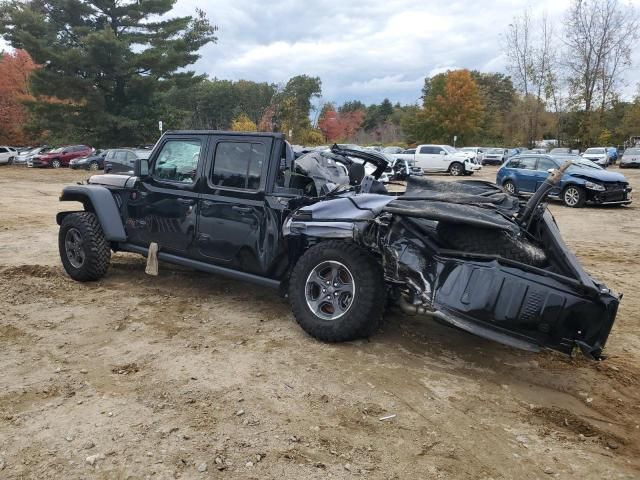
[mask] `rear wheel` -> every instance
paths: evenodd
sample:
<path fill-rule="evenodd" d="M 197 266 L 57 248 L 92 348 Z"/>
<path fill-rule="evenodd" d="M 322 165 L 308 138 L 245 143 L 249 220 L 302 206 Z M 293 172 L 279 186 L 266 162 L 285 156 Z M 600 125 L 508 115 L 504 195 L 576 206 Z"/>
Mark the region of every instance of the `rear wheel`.
<path fill-rule="evenodd" d="M 304 253 L 295 266 L 290 279 L 289 290 L 289 298 L 293 313 L 298 323 L 307 333 L 320 340 L 330 342 L 347 341 L 370 336 L 380 327 L 386 298 L 382 271 L 378 262 L 367 252 L 354 244 L 340 241 L 326 241 L 312 247 Z"/>
<path fill-rule="evenodd" d="M 97 162 L 93 161 L 94 162 L 91 162 L 89 166 L 89 170 L 93 171 L 97 171 L 99 168 L 99 166 Z"/>
<path fill-rule="evenodd" d="M 62 222 L 59 232 L 59 253 L 66 272 L 74 279 L 80 281 L 93 281 L 102 278 L 106 273 L 109 265 L 111 252 L 109 244 L 105 237 L 101 227 L 95 214 L 88 212 L 80 212 L 67 215 Z"/>
<path fill-rule="evenodd" d="M 461 163 L 457 162 L 453 162 L 450 166 L 449 169 L 449 173 L 453 176 L 460 176 L 464 174 L 464 167 Z"/>
<path fill-rule="evenodd" d="M 503 189 L 508 193 L 512 195 L 516 195 L 517 194 L 517 190 L 515 184 L 510 180 L 508 180 L 503 183 Z"/>
<path fill-rule="evenodd" d="M 62 165 L 60 160 L 59 159 L 55 159 L 51 162 L 51 166 L 56 169 L 61 167 Z"/>
<path fill-rule="evenodd" d="M 579 208 L 583 207 L 586 202 L 586 193 L 583 188 L 579 187 L 575 185 L 569 185 L 563 190 L 562 197 L 564 204 L 569 207 L 574 208 Z"/>

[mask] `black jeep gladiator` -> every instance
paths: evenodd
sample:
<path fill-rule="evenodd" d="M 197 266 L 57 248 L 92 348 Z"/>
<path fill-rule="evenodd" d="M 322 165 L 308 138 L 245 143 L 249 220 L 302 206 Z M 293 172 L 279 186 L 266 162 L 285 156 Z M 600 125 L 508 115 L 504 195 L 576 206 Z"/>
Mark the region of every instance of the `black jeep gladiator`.
<path fill-rule="evenodd" d="M 133 175 L 95 175 L 85 183 L 64 187 L 60 200 L 82 202 L 83 210 L 58 213 L 60 255 L 66 272 L 77 281 L 95 281 L 107 273 L 111 252 L 126 251 L 148 256 L 157 249 L 158 260 L 280 289 L 289 299 L 296 320 L 305 331 L 321 340 L 335 342 L 369 336 L 379 328 L 386 305 L 394 303 L 408 314 L 423 314 L 486 338 L 535 352 L 543 347 L 570 354 L 577 348 L 589 357 L 599 360 L 616 315 L 619 297 L 588 275 L 565 245 L 544 200 L 558 176 L 553 174 L 526 204 L 490 183 L 479 181 L 438 182 L 424 177 L 409 177 L 404 194 L 390 194 L 377 179 L 387 167 L 386 157 L 377 152 L 337 147 L 296 157 L 282 135 L 273 133 L 242 133 L 207 131 L 166 132 L 158 142 L 148 160 L 137 159 L 132 166 Z"/>

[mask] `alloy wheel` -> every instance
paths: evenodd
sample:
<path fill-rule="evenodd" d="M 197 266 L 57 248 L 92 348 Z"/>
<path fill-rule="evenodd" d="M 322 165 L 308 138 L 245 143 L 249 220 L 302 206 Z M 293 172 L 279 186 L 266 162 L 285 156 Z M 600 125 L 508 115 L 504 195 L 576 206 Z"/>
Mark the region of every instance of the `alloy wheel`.
<path fill-rule="evenodd" d="M 316 266 L 311 272 L 306 280 L 305 295 L 307 305 L 312 312 L 320 318 L 332 321 L 342 317 L 352 305 L 355 293 L 355 284 L 353 276 L 345 265 L 336 261 L 325 261 Z"/>
<path fill-rule="evenodd" d="M 76 228 L 70 228 L 65 235 L 65 251 L 69 261 L 74 268 L 81 268 L 84 263 L 86 257 L 81 232 Z"/>
<path fill-rule="evenodd" d="M 580 193 L 577 188 L 573 187 L 568 187 L 570 188 L 567 188 L 564 194 L 564 200 L 565 202 L 568 206 L 573 207 L 578 204 L 578 203 L 580 199 Z"/>

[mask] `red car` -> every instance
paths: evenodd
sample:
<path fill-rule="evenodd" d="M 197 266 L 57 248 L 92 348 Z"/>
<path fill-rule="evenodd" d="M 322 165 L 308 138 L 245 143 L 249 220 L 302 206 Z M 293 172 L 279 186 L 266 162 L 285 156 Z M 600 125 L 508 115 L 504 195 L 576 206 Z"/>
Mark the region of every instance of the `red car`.
<path fill-rule="evenodd" d="M 77 158 L 92 154 L 94 150 L 92 147 L 84 145 L 74 145 L 51 150 L 43 154 L 34 156 L 28 163 L 28 166 L 33 167 L 46 167 L 59 168 L 63 166 L 68 166 L 71 160 Z"/>

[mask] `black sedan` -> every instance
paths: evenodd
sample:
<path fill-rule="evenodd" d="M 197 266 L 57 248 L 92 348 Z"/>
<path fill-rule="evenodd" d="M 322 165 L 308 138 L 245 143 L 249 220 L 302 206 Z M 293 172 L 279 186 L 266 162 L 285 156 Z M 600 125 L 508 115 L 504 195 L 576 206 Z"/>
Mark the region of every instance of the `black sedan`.
<path fill-rule="evenodd" d="M 82 169 L 95 171 L 104 169 L 104 161 L 108 150 L 105 150 L 93 155 L 86 156 L 71 160 L 69 164 L 69 168 L 74 169 Z"/>

